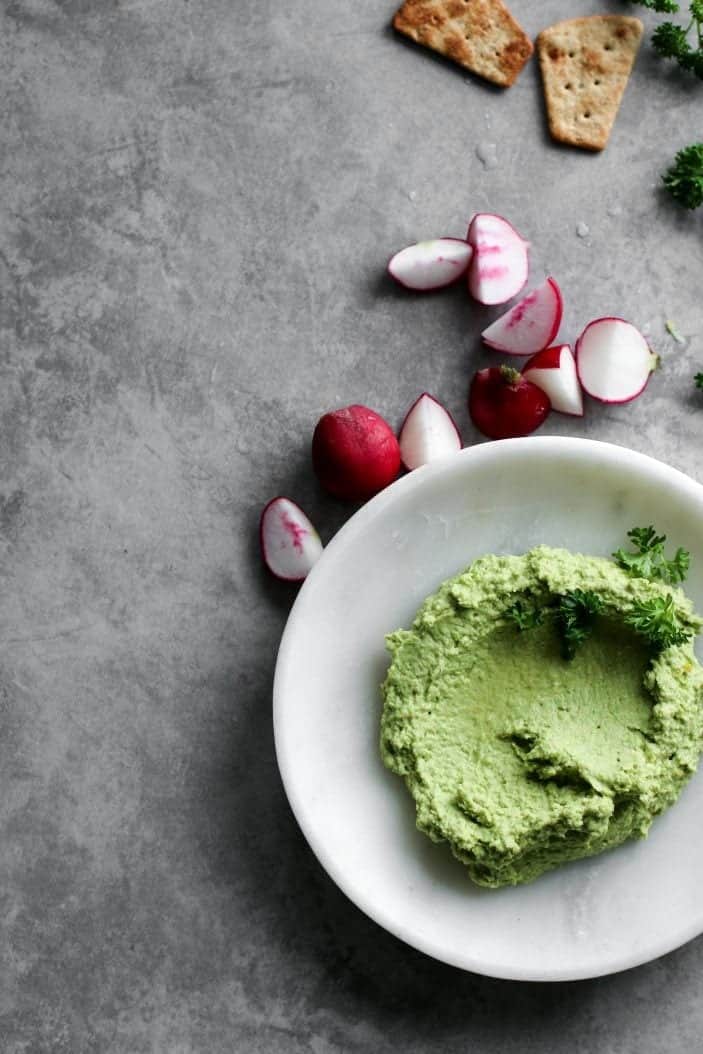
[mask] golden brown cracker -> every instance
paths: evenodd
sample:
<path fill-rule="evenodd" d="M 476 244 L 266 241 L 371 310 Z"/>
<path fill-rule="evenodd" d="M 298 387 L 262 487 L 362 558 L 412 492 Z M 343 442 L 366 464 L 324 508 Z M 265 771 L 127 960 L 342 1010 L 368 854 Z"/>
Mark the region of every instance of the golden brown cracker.
<path fill-rule="evenodd" d="M 533 52 L 532 42 L 501 0 L 406 0 L 394 15 L 393 24 L 395 29 L 420 44 L 430 48 L 485 79 L 504 87 L 512 85 Z"/>
<path fill-rule="evenodd" d="M 558 141 L 591 150 L 602 150 L 606 146 L 637 54 L 643 31 L 642 22 L 637 18 L 618 15 L 596 15 L 562 21 L 544 29 L 537 38 L 537 49 L 543 84 L 550 134 Z"/>

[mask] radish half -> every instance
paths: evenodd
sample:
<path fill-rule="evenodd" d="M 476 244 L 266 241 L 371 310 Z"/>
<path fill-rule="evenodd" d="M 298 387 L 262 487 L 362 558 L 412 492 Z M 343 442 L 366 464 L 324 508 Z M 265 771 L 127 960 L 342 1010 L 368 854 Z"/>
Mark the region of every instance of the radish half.
<path fill-rule="evenodd" d="M 260 547 L 265 564 L 276 577 L 288 581 L 303 581 L 323 551 L 322 543 L 310 520 L 296 503 L 287 498 L 279 496 L 271 500 L 264 508 L 260 520 Z"/>
<path fill-rule="evenodd" d="M 548 347 L 557 335 L 563 314 L 563 302 L 560 288 L 555 280 L 549 277 L 540 285 L 526 295 L 516 304 L 485 329 L 482 334 L 483 341 L 496 350 L 514 355 L 532 355 Z"/>
<path fill-rule="evenodd" d="M 468 228 L 467 241 L 474 251 L 468 270 L 468 285 L 470 294 L 482 304 L 491 305 L 505 303 L 520 292 L 526 283 L 528 275 L 528 244 L 508 221 L 497 215 L 486 213 L 478 213 L 472 219 Z"/>
<path fill-rule="evenodd" d="M 399 441 L 402 462 L 407 469 L 411 470 L 461 450 L 462 443 L 459 431 L 451 415 L 433 396 L 425 392 L 417 399 L 408 412 L 400 430 Z"/>
<path fill-rule="evenodd" d="M 618 317 L 606 317 L 591 321 L 585 328 L 576 342 L 576 362 L 578 377 L 583 388 L 593 398 L 606 403 L 624 403 L 633 400 L 644 390 L 651 374 L 658 364 L 658 356 L 653 353 L 644 337 L 634 325 Z"/>
<path fill-rule="evenodd" d="M 553 346 L 540 351 L 529 360 L 523 369 L 523 376 L 540 388 L 549 396 L 553 411 L 576 416 L 583 416 L 584 411 L 582 390 L 578 378 L 575 361 L 571 348 L 568 344 Z"/>
<path fill-rule="evenodd" d="M 465 274 L 473 253 L 472 247 L 463 239 L 444 237 L 418 242 L 397 252 L 388 263 L 389 274 L 400 284 L 406 288 L 417 291 L 428 291 L 443 288 L 455 282 Z"/>

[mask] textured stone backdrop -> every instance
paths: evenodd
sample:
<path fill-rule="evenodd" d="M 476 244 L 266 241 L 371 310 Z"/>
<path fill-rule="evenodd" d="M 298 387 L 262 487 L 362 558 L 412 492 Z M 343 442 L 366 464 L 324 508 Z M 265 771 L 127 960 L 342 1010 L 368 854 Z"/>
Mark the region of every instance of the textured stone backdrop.
<path fill-rule="evenodd" d="M 369 403 L 397 424 L 420 391 L 431 389 L 455 413 L 467 444 L 477 441 L 463 405 L 469 374 L 486 359 L 477 336 L 488 313 L 455 291 L 428 299 L 403 297 L 383 276 L 390 252 L 425 235 L 462 234 L 473 210 L 491 209 L 509 215 L 533 243 L 532 269 L 557 275 L 567 298 L 566 328 L 575 333 L 592 316 L 616 312 L 646 328 L 663 361 L 645 396 L 630 407 L 590 407 L 583 422 L 551 417 L 542 431 L 589 435 L 649 452 L 700 478 L 703 406 L 690 378 L 703 364 L 703 217 L 681 213 L 656 186 L 674 151 L 699 135 L 703 85 L 668 70 L 643 46 L 608 149 L 598 157 L 560 149 L 547 138 L 536 63 L 505 93 L 392 36 L 387 1 L 6 0 L 0 18 L 0 855 L 0 1046 L 5 1054 L 303 1054 L 464 1053 L 684 1054 L 697 1048 L 703 1023 L 701 942 L 624 975 L 571 985 L 521 985 L 462 974 L 410 950 L 370 922 L 329 883 L 301 837 L 283 795 L 273 753 L 270 695 L 276 648 L 295 591 L 268 579 L 258 563 L 256 525 L 262 503 L 281 491 L 301 501 L 327 540 L 351 512 L 318 492 L 307 461 L 311 430 L 322 411 L 354 401 Z M 555 18 L 627 5 L 514 0 L 513 9 L 532 36 Z M 679 345 L 664 328 L 670 317 L 687 340 Z"/>

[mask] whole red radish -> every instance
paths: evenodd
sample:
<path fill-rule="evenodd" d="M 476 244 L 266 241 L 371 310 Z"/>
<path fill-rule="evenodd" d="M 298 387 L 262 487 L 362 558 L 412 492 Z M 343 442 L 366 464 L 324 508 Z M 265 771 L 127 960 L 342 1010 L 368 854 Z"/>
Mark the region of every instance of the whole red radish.
<path fill-rule="evenodd" d="M 312 458 L 314 471 L 322 487 L 337 498 L 350 501 L 366 500 L 391 483 L 398 475 L 401 459 L 398 441 L 389 424 L 375 411 L 363 405 L 354 404 L 325 414 L 318 421 L 312 438 Z"/>
<path fill-rule="evenodd" d="M 516 370 L 506 366 L 496 366 L 477 371 L 471 382 L 468 404 L 470 416 L 476 427 L 486 436 L 493 439 L 513 438 L 528 435 L 541 425 L 551 409 L 550 399 L 539 387 L 528 381 Z"/>
<path fill-rule="evenodd" d="M 269 501 L 264 508 L 260 517 L 259 534 L 262 557 L 269 570 L 277 577 L 286 581 L 298 582 L 304 579 L 322 553 L 323 549 L 319 536 L 308 517 L 296 503 L 285 497 L 279 496 Z"/>

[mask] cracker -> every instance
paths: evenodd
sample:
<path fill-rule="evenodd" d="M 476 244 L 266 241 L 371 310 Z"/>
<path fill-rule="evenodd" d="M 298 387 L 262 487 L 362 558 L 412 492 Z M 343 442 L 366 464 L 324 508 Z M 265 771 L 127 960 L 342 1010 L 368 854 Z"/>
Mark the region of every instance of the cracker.
<path fill-rule="evenodd" d="M 556 141 L 596 151 L 605 149 L 637 54 L 643 31 L 643 23 L 637 18 L 618 15 L 596 15 L 562 21 L 542 30 L 537 39 L 537 49 L 543 84 L 550 133 Z"/>
<path fill-rule="evenodd" d="M 534 51 L 532 42 L 501 0 L 406 0 L 394 15 L 393 24 L 396 30 L 487 80 L 504 87 L 511 86 Z"/>

